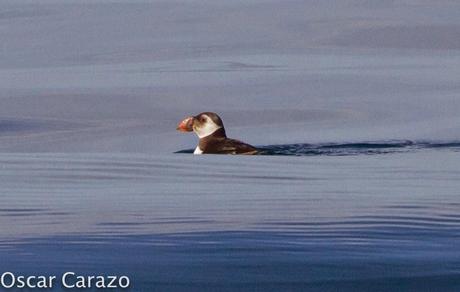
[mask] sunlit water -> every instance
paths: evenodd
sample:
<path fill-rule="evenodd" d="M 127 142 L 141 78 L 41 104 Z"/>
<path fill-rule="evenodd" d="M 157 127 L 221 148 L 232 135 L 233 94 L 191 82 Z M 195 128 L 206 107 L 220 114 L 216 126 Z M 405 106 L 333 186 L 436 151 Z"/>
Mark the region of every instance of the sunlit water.
<path fill-rule="evenodd" d="M 68 270 L 88 274 L 125 274 L 131 277 L 133 291 L 291 291 L 399 291 L 404 288 L 413 291 L 457 291 L 460 287 L 460 172 L 458 168 L 460 156 L 456 147 L 447 147 L 440 149 L 422 149 L 388 154 L 334 156 L 320 155 L 303 157 L 281 156 L 197 156 L 182 154 L 160 156 L 115 154 L 0 154 L 0 229 L 0 270 L 9 270 L 24 274 L 60 274 Z"/>

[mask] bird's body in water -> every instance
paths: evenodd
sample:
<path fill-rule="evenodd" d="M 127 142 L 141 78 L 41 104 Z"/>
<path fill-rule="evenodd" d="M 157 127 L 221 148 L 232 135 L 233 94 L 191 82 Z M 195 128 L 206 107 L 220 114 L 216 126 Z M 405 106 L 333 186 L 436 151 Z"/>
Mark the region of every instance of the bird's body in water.
<path fill-rule="evenodd" d="M 210 112 L 205 112 L 194 116 L 188 117 L 179 123 L 177 130 L 184 132 L 195 132 L 199 138 L 199 142 L 193 154 L 243 154 L 247 155 L 258 154 L 258 149 L 250 145 L 234 139 L 227 138 L 222 120 L 217 114 Z"/>

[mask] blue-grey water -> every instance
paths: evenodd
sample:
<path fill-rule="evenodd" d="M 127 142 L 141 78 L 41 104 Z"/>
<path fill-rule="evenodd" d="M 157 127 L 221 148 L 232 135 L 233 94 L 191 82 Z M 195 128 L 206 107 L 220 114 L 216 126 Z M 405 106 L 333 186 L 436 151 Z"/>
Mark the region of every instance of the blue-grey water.
<path fill-rule="evenodd" d="M 457 291 L 460 287 L 460 196 L 459 148 L 433 149 L 390 154 L 337 156 L 260 156 L 246 157 L 224 156 L 197 157 L 192 155 L 58 154 L 1 154 L 0 178 L 2 194 L 0 199 L 1 257 L 0 269 L 24 274 L 59 274 L 68 270 L 86 274 L 118 274 L 132 277 L 134 291 L 401 291 Z"/>
<path fill-rule="evenodd" d="M 0 5 L 0 273 L 10 271 L 24 275 L 58 275 L 68 271 L 89 275 L 128 275 L 135 291 L 460 291 L 460 2 L 448 0 L 431 1 L 423 0 L 380 1 L 376 0 L 279 1 L 267 0 L 1 0 Z M 229 136 L 260 147 L 262 156 L 192 156 L 197 137 L 174 131 L 180 119 L 205 111 L 216 111 L 222 118 Z"/>

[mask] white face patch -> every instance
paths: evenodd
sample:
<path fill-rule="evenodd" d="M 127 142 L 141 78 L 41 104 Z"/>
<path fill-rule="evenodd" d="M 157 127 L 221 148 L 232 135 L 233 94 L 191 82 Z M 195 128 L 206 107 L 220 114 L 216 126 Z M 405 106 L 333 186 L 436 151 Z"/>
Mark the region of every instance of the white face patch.
<path fill-rule="evenodd" d="M 203 153 L 203 152 L 199 147 L 198 145 L 196 148 L 197 149 L 195 149 L 193 154 L 198 155 Z"/>
<path fill-rule="evenodd" d="M 202 116 L 207 120 L 201 124 L 201 127 L 193 127 L 194 132 L 198 135 L 199 138 L 203 138 L 210 135 L 216 131 L 217 130 L 221 128 L 221 127 L 214 123 L 214 122 L 212 119 L 205 115 Z"/>

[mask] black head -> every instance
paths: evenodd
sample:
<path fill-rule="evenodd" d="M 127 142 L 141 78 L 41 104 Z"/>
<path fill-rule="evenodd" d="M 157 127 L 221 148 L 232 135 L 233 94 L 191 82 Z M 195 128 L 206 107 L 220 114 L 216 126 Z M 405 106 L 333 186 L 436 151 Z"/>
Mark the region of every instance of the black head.
<path fill-rule="evenodd" d="M 224 127 L 223 123 L 221 119 L 216 113 L 210 112 L 204 112 L 195 116 L 195 119 L 202 123 L 206 122 L 208 117 L 215 125 L 216 125 L 223 128 Z"/>
<path fill-rule="evenodd" d="M 177 130 L 184 132 L 189 132 L 193 131 L 197 134 L 199 138 L 203 138 L 209 136 L 214 133 L 215 135 L 219 135 L 219 137 L 225 137 L 225 130 L 221 118 L 216 114 L 212 112 L 204 112 L 192 117 L 188 117 L 179 123 Z"/>

